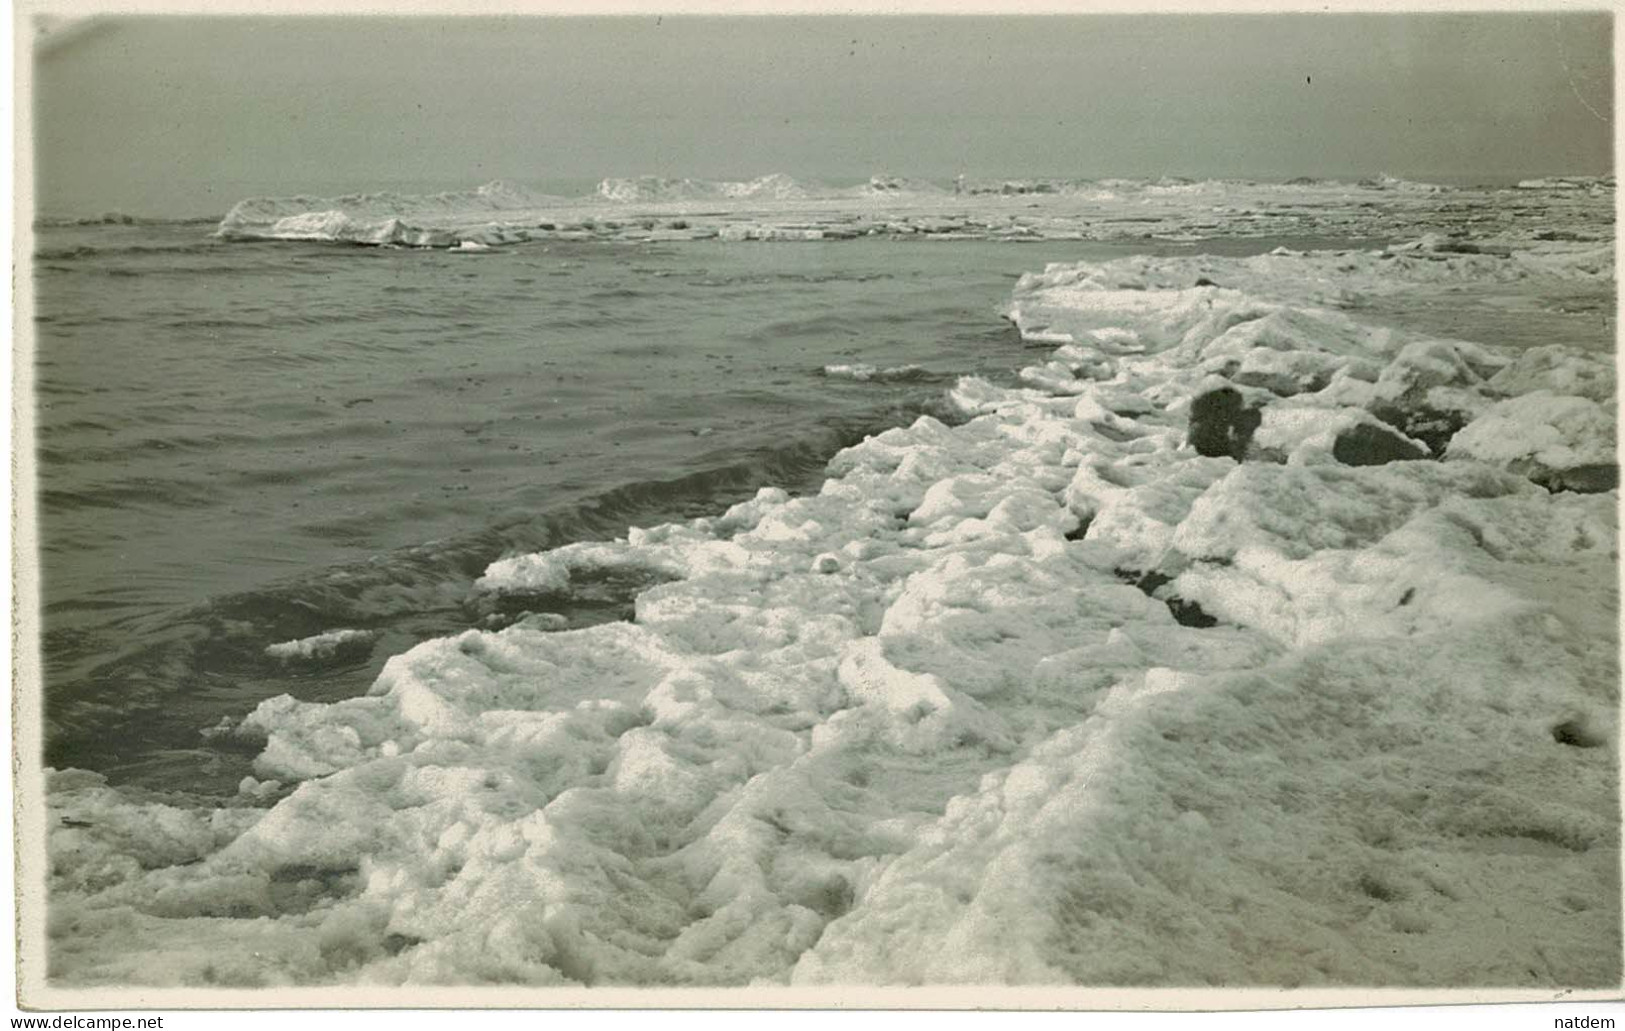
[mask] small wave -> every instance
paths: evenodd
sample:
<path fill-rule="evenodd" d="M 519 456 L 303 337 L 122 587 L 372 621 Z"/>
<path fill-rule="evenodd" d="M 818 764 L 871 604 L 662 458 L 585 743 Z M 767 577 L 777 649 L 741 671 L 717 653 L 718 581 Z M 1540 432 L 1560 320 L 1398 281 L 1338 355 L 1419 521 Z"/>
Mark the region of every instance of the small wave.
<path fill-rule="evenodd" d="M 205 509 L 218 502 L 214 492 L 204 485 L 177 480 L 140 479 L 122 481 L 87 489 L 45 488 L 39 491 L 39 501 L 42 512 L 74 512 L 88 509 L 123 510 L 138 507 L 154 509 Z"/>
<path fill-rule="evenodd" d="M 200 253 L 219 246 L 218 242 L 209 236 L 203 238 L 172 243 L 154 242 L 105 246 L 94 244 L 78 244 L 66 247 L 40 247 L 33 252 L 35 260 L 41 262 L 71 262 L 91 258 L 117 256 Z"/>

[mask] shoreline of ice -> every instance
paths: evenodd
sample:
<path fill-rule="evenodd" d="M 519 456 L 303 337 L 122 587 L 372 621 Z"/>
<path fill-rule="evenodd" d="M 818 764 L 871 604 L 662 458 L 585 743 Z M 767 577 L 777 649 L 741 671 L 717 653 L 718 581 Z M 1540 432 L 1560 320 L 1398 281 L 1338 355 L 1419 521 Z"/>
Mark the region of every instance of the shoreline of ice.
<path fill-rule="evenodd" d="M 1613 362 L 1556 345 L 1518 353 L 1373 325 L 1338 307 L 1348 290 L 1438 293 L 1485 281 L 1525 289 L 1615 275 L 1611 249 L 1550 241 L 1485 255 L 1423 243 L 1381 251 L 1117 260 L 1053 266 L 1016 284 L 1008 315 L 1029 341 L 1055 347 L 1011 389 L 967 377 L 952 392 L 971 420 L 954 428 L 926 416 L 840 452 L 814 495 L 768 489 L 721 515 L 494 562 L 478 587 L 523 598 L 608 589 L 635 598 L 635 620 L 560 632 L 542 621 L 426 642 L 391 660 L 367 696 L 327 705 L 271 698 L 234 729 L 261 751 L 235 803 L 220 808 L 125 796 L 83 770 L 50 774 L 52 975 L 66 984 L 918 984 L 1599 986 L 1619 982 L 1617 489 L 1593 476 L 1615 464 Z M 1198 455 L 1185 440 L 1192 399 L 1223 384 L 1262 412 L 1247 459 Z"/>
<path fill-rule="evenodd" d="M 274 240 L 453 249 L 467 243 L 494 246 L 545 240 L 611 240 L 628 242 L 733 241 L 817 241 L 861 238 L 1149 240 L 1175 244 L 1222 238 L 1301 235 L 1375 239 L 1409 237 L 1417 224 L 1451 226 L 1474 239 L 1522 233 L 1501 197 L 1543 205 L 1542 228 L 1606 244 L 1590 218 L 1613 191 L 1613 178 L 1555 177 L 1502 188 L 1447 187 L 1383 177 L 1355 182 L 1303 179 L 1277 183 L 1246 180 L 963 180 L 951 185 L 881 175 L 855 187 L 828 188 L 776 174 L 741 182 L 657 178 L 605 179 L 591 197 L 573 198 L 544 195 L 499 180 L 469 191 L 420 196 L 381 193 L 329 198 L 252 198 L 237 203 L 220 222 L 215 235 L 228 240 Z"/>

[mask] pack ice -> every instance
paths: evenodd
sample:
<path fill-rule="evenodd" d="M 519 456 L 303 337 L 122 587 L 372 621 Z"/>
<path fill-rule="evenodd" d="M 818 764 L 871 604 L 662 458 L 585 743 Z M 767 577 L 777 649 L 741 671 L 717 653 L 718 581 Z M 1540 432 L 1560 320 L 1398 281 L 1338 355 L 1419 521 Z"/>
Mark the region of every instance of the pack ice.
<path fill-rule="evenodd" d="M 1619 980 L 1615 382 L 1611 359 L 1551 345 L 1517 353 L 1365 323 L 1339 306 L 1358 291 L 1438 293 L 1464 281 L 1526 292 L 1614 272 L 1611 251 L 1531 242 L 1506 255 L 1449 253 L 1424 244 L 1381 252 L 1160 259 L 1054 266 L 1016 285 L 1009 318 L 1050 355 L 1009 388 L 965 378 L 953 390 L 969 421 L 953 427 L 927 417 L 840 452 L 815 495 L 768 489 L 720 515 L 494 562 L 477 589 L 553 600 L 614 584 L 635 596 L 635 619 L 566 631 L 543 619 L 428 642 L 390 660 L 368 695 L 328 705 L 269 699 L 234 730 L 259 746 L 256 773 L 224 807 L 125 794 L 83 770 L 50 775 L 50 975 L 63 984 L 913 984 L 1597 986 Z M 1201 455 L 1186 439 L 1193 400 L 1223 386 L 1260 415 L 1240 457 Z"/>
<path fill-rule="evenodd" d="M 1605 249 L 1610 238 L 1598 225 L 1611 212 L 1612 180 L 1528 180 L 1516 189 L 1454 188 L 1383 177 L 1352 183 L 1302 178 L 1282 183 L 1244 180 L 1110 179 L 958 180 L 951 185 L 881 174 L 858 186 L 835 187 L 775 173 L 744 181 L 644 177 L 604 179 L 590 197 L 558 197 L 499 180 L 474 189 L 421 195 L 382 192 L 333 197 L 250 198 L 237 203 L 221 220 L 216 234 L 226 240 L 277 240 L 425 248 L 491 247 L 533 241 L 607 241 L 657 243 L 714 239 L 726 242 L 840 241 L 863 237 L 1024 241 L 1050 239 L 1183 243 L 1226 237 L 1385 239 L 1413 235 L 1419 225 L 1480 237 L 1521 232 L 1525 222 L 1538 222 L 1552 239 L 1585 240 Z"/>

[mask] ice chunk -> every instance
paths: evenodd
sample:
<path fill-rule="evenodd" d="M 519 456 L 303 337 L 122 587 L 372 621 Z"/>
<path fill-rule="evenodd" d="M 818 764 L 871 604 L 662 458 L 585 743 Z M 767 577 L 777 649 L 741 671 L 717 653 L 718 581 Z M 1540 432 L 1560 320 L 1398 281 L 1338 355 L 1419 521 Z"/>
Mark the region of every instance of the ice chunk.
<path fill-rule="evenodd" d="M 1600 402 L 1610 401 L 1617 393 L 1617 381 L 1613 363 L 1603 358 L 1555 345 L 1548 345 L 1521 351 L 1512 361 L 1489 380 L 1489 386 L 1501 394 L 1516 396 L 1544 390 L 1554 394 L 1579 396 Z"/>
<path fill-rule="evenodd" d="M 376 637 L 374 631 L 347 629 L 330 630 L 308 637 L 267 646 L 263 653 L 268 657 L 285 662 L 329 659 L 342 654 L 346 655 L 364 653 L 369 650 Z"/>
<path fill-rule="evenodd" d="M 1574 489 L 1607 490 L 1617 486 L 1617 425 L 1613 404 L 1605 407 L 1588 398 L 1558 395 L 1542 390 L 1496 403 L 1452 438 L 1446 455 L 1451 458 L 1470 458 L 1523 472 L 1555 489 L 1566 484 Z"/>

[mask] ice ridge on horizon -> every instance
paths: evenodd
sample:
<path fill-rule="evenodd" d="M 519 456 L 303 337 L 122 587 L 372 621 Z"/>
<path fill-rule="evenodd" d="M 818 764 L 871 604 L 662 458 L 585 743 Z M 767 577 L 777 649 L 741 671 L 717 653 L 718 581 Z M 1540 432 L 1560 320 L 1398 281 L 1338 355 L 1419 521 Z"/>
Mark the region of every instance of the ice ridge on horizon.
<path fill-rule="evenodd" d="M 775 173 L 747 181 L 646 177 L 604 179 L 591 196 L 571 198 L 543 194 L 500 179 L 473 190 L 417 196 L 385 192 L 331 197 L 252 198 L 237 203 L 220 222 L 216 234 L 225 239 L 316 241 L 423 247 L 454 247 L 466 242 L 495 246 L 536 239 L 697 240 L 826 240 L 870 236 L 942 235 L 996 239 L 1161 239 L 1175 243 L 1223 236 L 1278 235 L 1281 231 L 1342 236 L 1405 236 L 1414 225 L 1447 222 L 1475 197 L 1491 200 L 1497 191 L 1412 182 L 1385 175 L 1355 182 L 1298 178 L 1280 183 L 1235 179 L 959 179 L 947 183 L 879 175 L 858 186 L 834 187 Z M 1554 177 L 1508 188 L 1539 195 L 1555 210 L 1565 203 L 1595 209 L 1594 199 L 1612 190 L 1612 178 Z"/>

